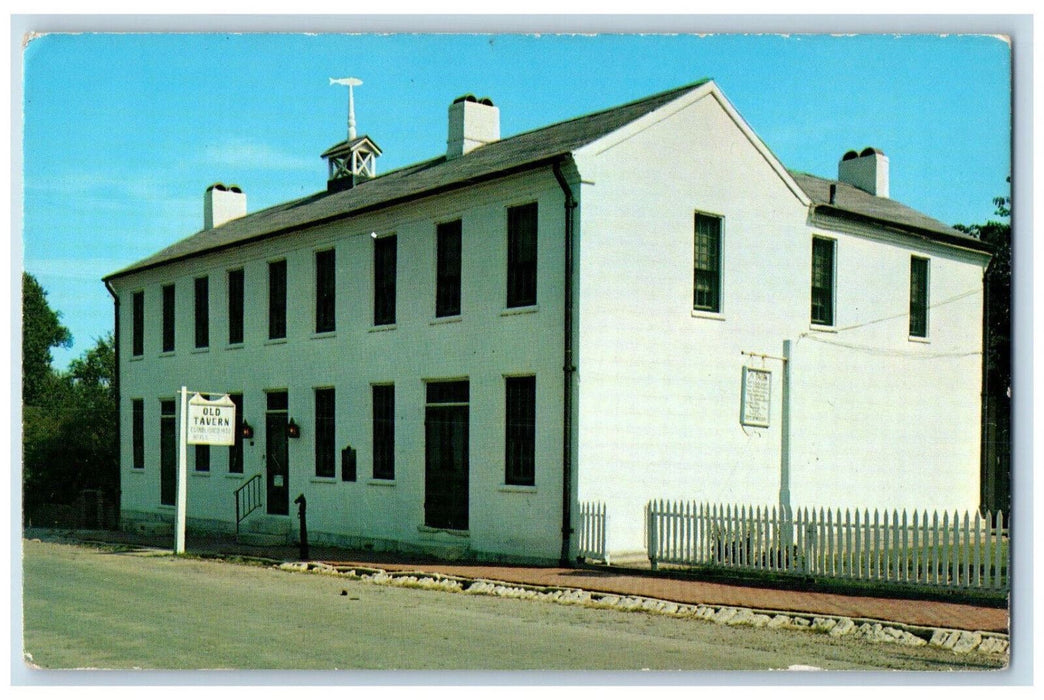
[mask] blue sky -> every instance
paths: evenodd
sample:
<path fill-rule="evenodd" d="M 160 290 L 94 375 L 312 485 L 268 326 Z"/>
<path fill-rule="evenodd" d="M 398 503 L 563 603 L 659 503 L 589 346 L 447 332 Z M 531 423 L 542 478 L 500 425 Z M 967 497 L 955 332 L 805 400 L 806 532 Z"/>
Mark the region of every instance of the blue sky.
<path fill-rule="evenodd" d="M 843 152 L 874 145 L 890 156 L 891 197 L 948 223 L 978 223 L 993 218 L 992 198 L 1006 192 L 1011 163 L 1011 56 L 1009 44 L 995 37 L 963 35 L 557 35 L 51 34 L 32 40 L 24 51 L 23 265 L 38 278 L 76 340 L 71 349 L 54 351 L 56 367 L 64 367 L 112 327 L 112 302 L 100 278 L 202 228 L 202 192 L 214 181 L 242 186 L 251 211 L 325 189 L 326 171 L 320 153 L 346 136 L 347 90 L 328 84 L 328 77 L 357 76 L 365 82 L 356 91 L 357 128 L 382 146 L 381 172 L 444 153 L 447 106 L 459 94 L 489 95 L 500 108 L 503 137 L 709 77 L 714 79 L 756 132 L 788 168 L 833 178 Z"/>

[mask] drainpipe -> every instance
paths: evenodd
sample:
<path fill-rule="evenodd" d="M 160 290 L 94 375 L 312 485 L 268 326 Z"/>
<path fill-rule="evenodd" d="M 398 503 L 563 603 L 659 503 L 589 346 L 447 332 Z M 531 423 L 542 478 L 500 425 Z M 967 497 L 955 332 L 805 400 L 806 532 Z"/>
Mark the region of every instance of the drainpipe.
<path fill-rule="evenodd" d="M 574 213 L 577 203 L 561 169 L 564 158 L 552 164 L 554 175 L 565 196 L 564 209 L 565 218 L 564 241 L 564 279 L 563 364 L 563 410 L 562 515 L 562 541 L 560 563 L 563 567 L 570 565 L 571 535 L 573 531 L 571 523 L 572 488 L 572 397 L 573 379 L 576 369 L 573 358 L 573 285 L 574 263 L 573 259 Z"/>
<path fill-rule="evenodd" d="M 980 475 L 979 512 L 989 511 L 996 512 L 999 508 L 995 494 L 995 452 L 990 443 L 991 434 L 989 428 L 991 409 L 988 362 L 990 336 L 989 289 L 988 273 L 993 261 L 992 258 L 983 273 L 983 295 L 980 405 Z"/>
<path fill-rule="evenodd" d="M 115 399 L 115 406 L 117 419 L 115 431 L 116 451 L 116 488 L 114 508 L 115 522 L 115 527 L 118 531 L 120 527 L 121 481 L 120 456 L 122 444 L 121 439 L 121 422 L 119 418 L 120 392 L 120 301 L 118 296 L 108 280 L 102 280 L 114 301 L 114 364 L 113 391 Z"/>

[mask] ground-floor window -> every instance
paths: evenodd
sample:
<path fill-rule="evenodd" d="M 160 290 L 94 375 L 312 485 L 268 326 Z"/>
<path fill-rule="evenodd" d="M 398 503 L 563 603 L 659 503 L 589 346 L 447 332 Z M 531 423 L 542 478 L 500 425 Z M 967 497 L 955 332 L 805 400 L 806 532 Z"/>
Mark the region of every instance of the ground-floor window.
<path fill-rule="evenodd" d="M 132 399 L 132 467 L 136 469 L 144 469 L 145 464 L 144 449 L 144 401 L 141 399 Z"/>
<path fill-rule="evenodd" d="M 394 412 L 395 408 L 394 393 L 394 385 L 373 385 L 372 390 L 373 478 L 390 480 L 395 478 L 395 467 L 394 450 L 395 444 L 394 427 Z"/>
<path fill-rule="evenodd" d="M 535 417 L 536 387 L 535 376 L 506 377 L 506 389 L 505 483 L 513 485 L 535 485 Z"/>
<path fill-rule="evenodd" d="M 335 390 L 331 388 L 315 389 L 315 476 L 335 478 Z"/>
<path fill-rule="evenodd" d="M 160 504 L 174 506 L 176 494 L 177 449 L 176 416 L 175 400 L 160 400 Z"/>
<path fill-rule="evenodd" d="M 357 478 L 357 450 L 348 445 L 341 452 L 341 480 L 345 482 L 355 482 Z"/>
<path fill-rule="evenodd" d="M 210 458 L 211 456 L 210 445 L 202 444 L 197 444 L 195 447 L 195 470 L 198 472 L 210 472 Z"/>
<path fill-rule="evenodd" d="M 245 418 L 243 412 L 244 408 L 243 395 L 234 393 L 229 395 L 235 407 L 235 429 L 234 444 L 229 447 L 229 455 L 228 468 L 230 473 L 243 473 L 243 451 L 244 429 Z"/>

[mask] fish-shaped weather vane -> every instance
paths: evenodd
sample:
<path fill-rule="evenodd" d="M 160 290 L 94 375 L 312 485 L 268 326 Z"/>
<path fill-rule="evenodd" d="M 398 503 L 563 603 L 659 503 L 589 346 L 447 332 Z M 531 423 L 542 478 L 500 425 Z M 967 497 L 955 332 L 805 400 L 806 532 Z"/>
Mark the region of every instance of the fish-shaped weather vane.
<path fill-rule="evenodd" d="M 356 137 L 356 127 L 354 111 L 354 100 L 353 87 L 363 85 L 361 80 L 354 77 L 346 77 L 344 78 L 329 78 L 329 85 L 340 85 L 347 86 L 349 90 L 348 130 L 348 140 L 350 141 Z"/>

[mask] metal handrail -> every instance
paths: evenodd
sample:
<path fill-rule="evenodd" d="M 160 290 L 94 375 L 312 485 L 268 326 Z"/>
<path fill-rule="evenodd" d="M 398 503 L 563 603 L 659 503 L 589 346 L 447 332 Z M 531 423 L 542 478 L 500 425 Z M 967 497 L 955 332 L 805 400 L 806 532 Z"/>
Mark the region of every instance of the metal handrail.
<path fill-rule="evenodd" d="M 257 473 L 235 490 L 234 494 L 235 498 L 236 516 L 236 534 L 238 537 L 240 530 L 240 523 L 254 511 L 261 506 L 262 482 L 261 473 Z"/>

